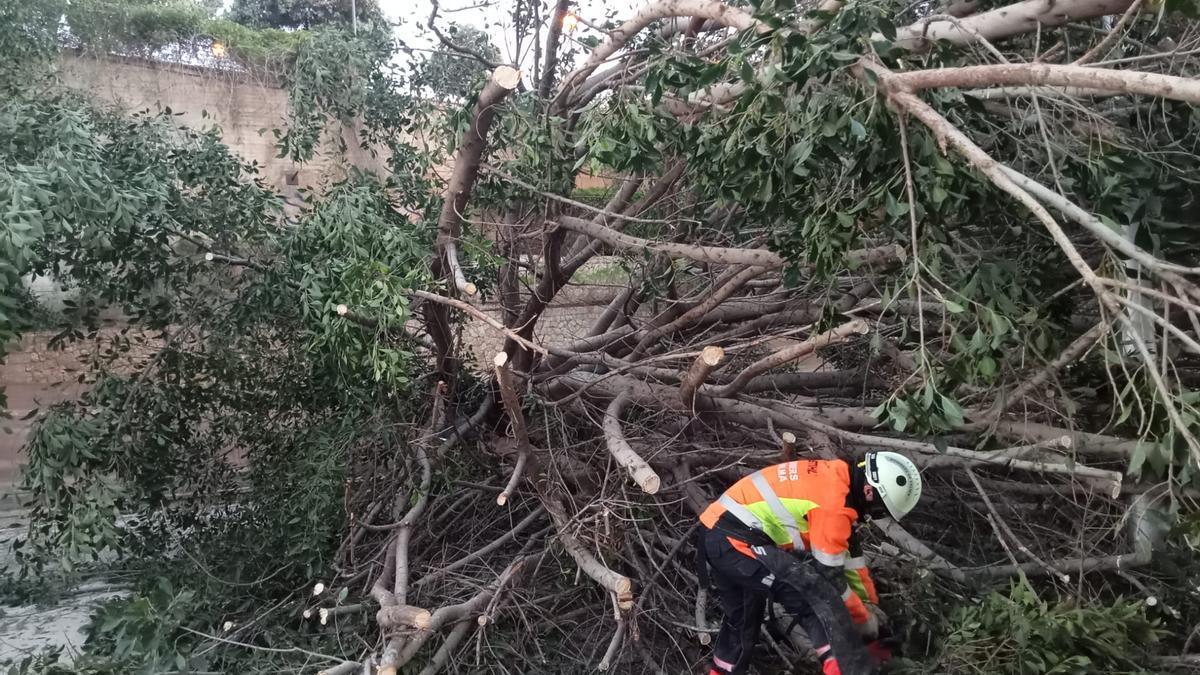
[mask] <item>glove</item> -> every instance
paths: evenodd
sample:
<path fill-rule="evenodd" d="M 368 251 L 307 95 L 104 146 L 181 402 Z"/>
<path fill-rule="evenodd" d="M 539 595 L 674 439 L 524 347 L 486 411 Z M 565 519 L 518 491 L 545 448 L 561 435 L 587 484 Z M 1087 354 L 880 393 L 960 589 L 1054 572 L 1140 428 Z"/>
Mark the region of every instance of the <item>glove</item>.
<path fill-rule="evenodd" d="M 855 624 L 860 636 L 865 643 L 875 641 L 879 638 L 880 624 L 878 617 L 873 612 L 868 612 L 868 620 L 860 624 Z"/>
<path fill-rule="evenodd" d="M 892 650 L 882 642 L 878 640 L 870 641 L 866 646 L 868 651 L 873 661 L 878 665 L 882 665 L 886 664 L 892 660 L 893 656 Z"/>
<path fill-rule="evenodd" d="M 889 619 L 885 612 L 877 605 L 869 602 L 864 603 L 869 613 L 876 618 L 880 626 L 888 625 Z"/>

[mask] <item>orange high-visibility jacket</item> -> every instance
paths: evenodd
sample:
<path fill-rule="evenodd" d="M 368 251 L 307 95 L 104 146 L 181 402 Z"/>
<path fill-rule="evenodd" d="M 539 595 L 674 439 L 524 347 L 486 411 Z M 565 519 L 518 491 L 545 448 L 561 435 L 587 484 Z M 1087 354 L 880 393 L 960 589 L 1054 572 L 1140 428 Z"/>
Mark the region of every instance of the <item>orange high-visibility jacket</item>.
<path fill-rule="evenodd" d="M 876 591 L 852 528 L 860 514 L 846 505 L 850 487 L 850 470 L 846 462 L 838 460 L 801 460 L 769 466 L 739 480 L 701 514 L 700 521 L 711 529 L 723 514 L 730 512 L 747 526 L 762 531 L 784 550 L 802 549 L 807 551 L 822 565 L 844 569 L 845 584 L 838 584 L 852 618 L 858 624 L 870 619 L 864 602 L 879 603 Z M 755 557 L 746 543 L 730 538 L 731 544 L 745 555 Z"/>

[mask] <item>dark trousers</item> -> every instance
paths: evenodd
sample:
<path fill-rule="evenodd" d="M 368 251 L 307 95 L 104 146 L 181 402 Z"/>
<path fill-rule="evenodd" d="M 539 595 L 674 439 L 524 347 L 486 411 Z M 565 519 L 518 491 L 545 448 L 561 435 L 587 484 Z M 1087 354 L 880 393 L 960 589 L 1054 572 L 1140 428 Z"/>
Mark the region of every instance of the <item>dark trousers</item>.
<path fill-rule="evenodd" d="M 776 602 L 797 620 L 817 646 L 825 643 L 824 635 L 831 635 L 835 653 L 843 663 L 843 672 L 849 674 L 870 672 L 867 659 L 839 595 L 827 581 L 805 566 L 800 559 L 774 546 L 754 546 L 752 558 L 734 548 L 727 533 L 720 530 L 708 530 L 703 533 L 704 556 L 710 566 L 712 582 L 718 593 L 724 615 L 714 648 L 714 669 L 732 675 L 743 675 L 748 672 L 767 603 Z"/>

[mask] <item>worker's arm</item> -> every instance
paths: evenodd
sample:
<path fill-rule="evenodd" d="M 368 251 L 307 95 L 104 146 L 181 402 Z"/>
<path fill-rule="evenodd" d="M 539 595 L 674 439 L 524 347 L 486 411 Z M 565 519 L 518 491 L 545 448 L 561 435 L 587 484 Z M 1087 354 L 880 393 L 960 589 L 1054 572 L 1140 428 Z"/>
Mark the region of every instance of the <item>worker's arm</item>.
<path fill-rule="evenodd" d="M 845 567 L 850 558 L 849 551 L 853 523 L 856 515 L 851 509 L 818 507 L 808 512 L 811 553 L 824 577 L 828 580 L 841 595 L 855 624 L 866 624 L 871 621 L 871 617 L 862 598 L 853 590 L 848 582 Z"/>
<path fill-rule="evenodd" d="M 875 585 L 866 564 L 865 558 L 862 550 L 860 538 L 857 530 L 853 530 L 849 540 L 848 555 L 844 563 L 844 573 L 849 587 L 865 602 L 877 605 L 879 601 Z"/>

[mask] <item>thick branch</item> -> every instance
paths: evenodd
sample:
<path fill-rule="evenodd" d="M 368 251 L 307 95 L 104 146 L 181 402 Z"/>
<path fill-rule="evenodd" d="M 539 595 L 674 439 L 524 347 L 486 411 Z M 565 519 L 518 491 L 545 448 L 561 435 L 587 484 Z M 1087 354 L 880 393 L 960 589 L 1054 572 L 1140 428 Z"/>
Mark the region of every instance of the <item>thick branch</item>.
<path fill-rule="evenodd" d="M 455 651 L 471 629 L 476 627 L 475 623 L 468 620 L 463 620 L 456 625 L 427 664 L 418 675 L 435 675 L 443 669 L 449 661 L 450 657 Z"/>
<path fill-rule="evenodd" d="M 840 343 L 853 335 L 866 333 L 868 329 L 867 322 L 855 319 L 836 328 L 784 349 L 751 364 L 731 382 L 713 391 L 712 396 L 730 398 L 742 391 L 756 376 L 827 346 Z"/>
<path fill-rule="evenodd" d="M 376 614 L 376 620 L 379 626 L 385 631 L 401 627 L 426 628 L 430 626 L 431 614 L 427 609 L 405 605 L 393 605 L 380 608 Z"/>
<path fill-rule="evenodd" d="M 693 408 L 697 391 L 704 383 L 709 374 L 721 361 L 724 357 L 724 350 L 718 346 L 706 346 L 693 363 L 681 383 L 680 390 L 681 398 L 685 406 L 689 409 Z"/>
<path fill-rule="evenodd" d="M 610 33 L 608 40 L 593 51 L 584 65 L 569 74 L 563 83 L 560 94 L 584 79 L 601 64 L 623 47 L 638 33 L 656 20 L 672 17 L 691 17 L 707 19 L 722 25 L 742 30 L 755 26 L 765 31 L 764 26 L 743 10 L 727 6 L 714 0 L 659 0 L 645 6 L 619 27 Z"/>
<path fill-rule="evenodd" d="M 478 98 L 469 127 L 463 137 L 456 154 L 453 172 L 448 182 L 438 223 L 437 245 L 431 268 L 432 276 L 436 279 L 447 278 L 457 288 L 465 284 L 457 257 L 457 244 L 461 235 L 461 224 L 479 168 L 488 132 L 492 124 L 497 106 L 519 83 L 520 71 L 508 66 L 499 66 L 494 72 Z M 451 329 L 448 312 L 442 305 L 427 305 L 424 310 L 426 328 L 437 348 L 436 369 L 441 377 L 452 383 L 456 372 L 454 341 L 455 335 Z M 434 2 L 434 16 L 438 9 Z"/>
<path fill-rule="evenodd" d="M 1200 80 L 1176 76 L 1130 70 L 1120 70 L 1082 66 L 1038 63 L 969 66 L 920 70 L 896 74 L 891 77 L 898 86 L 913 91 L 932 88 L 1039 85 L 1104 90 L 1125 94 L 1135 94 L 1172 99 L 1200 105 Z"/>
<path fill-rule="evenodd" d="M 472 296 L 476 294 L 477 288 L 475 284 L 467 280 L 465 276 L 460 263 L 456 244 L 452 239 L 444 243 L 444 248 L 447 264 L 456 289 L 465 295 Z"/>
<path fill-rule="evenodd" d="M 619 602 L 626 604 L 632 604 L 632 584 L 630 579 L 610 569 L 594 556 L 568 529 L 569 522 L 561 502 L 549 497 L 543 497 L 543 502 L 555 523 L 564 548 L 584 573 L 608 591 L 617 595 Z"/>
<path fill-rule="evenodd" d="M 896 45 L 908 49 L 920 49 L 936 40 L 964 46 L 975 42 L 979 36 L 991 41 L 1036 31 L 1039 25 L 1046 27 L 1059 26 L 1071 22 L 1124 12 L 1129 6 L 1131 0 L 1026 0 L 960 19 L 957 24 L 949 21 L 919 21 L 897 31 Z"/>
<path fill-rule="evenodd" d="M 554 76 L 558 63 L 558 50 L 563 22 L 568 12 L 571 0 L 558 0 L 548 28 L 545 51 L 546 57 L 543 69 L 538 81 L 538 97 L 542 100 L 547 99 L 553 84 Z"/>
<path fill-rule="evenodd" d="M 478 98 L 472 114 L 471 123 L 461 141 L 455 156 L 453 172 L 448 182 L 438 223 L 438 243 L 451 271 L 458 265 L 457 257 L 451 261 L 450 256 L 456 254 L 453 244 L 459 239 L 462 219 L 478 174 L 481 158 L 486 145 L 487 135 L 492 125 L 497 107 L 518 85 L 521 75 L 520 71 L 510 66 L 500 66 L 495 69 Z"/>
<path fill-rule="evenodd" d="M 913 456 L 914 463 L 924 467 L 990 465 L 1040 473 L 1049 473 L 1095 480 L 1107 487 L 1114 498 L 1120 494 L 1123 476 L 1118 472 L 1093 468 L 1074 463 L 1049 462 L 1038 459 L 1020 459 L 1007 452 L 979 452 L 951 446 L 941 448 L 929 443 L 849 432 L 815 420 L 802 418 L 797 420 L 801 425 L 813 427 L 859 448 L 876 448 L 881 447 L 933 456 L 931 457 Z"/>
<path fill-rule="evenodd" d="M 764 268 L 782 268 L 789 262 L 775 252 L 763 249 L 721 247 L 656 241 L 625 234 L 599 223 L 562 215 L 557 223 L 562 227 L 588 236 L 615 247 L 628 250 L 649 250 L 675 257 L 680 257 L 711 264 L 728 265 L 746 265 Z M 904 253 L 894 244 L 879 247 L 848 252 L 847 259 L 851 265 L 864 265 L 884 264 L 903 259 Z"/>
<path fill-rule="evenodd" d="M 1048 379 L 1061 369 L 1079 358 L 1107 333 L 1109 327 L 1106 322 L 1101 322 L 1075 340 L 1047 366 L 1037 371 L 1034 375 L 1023 382 L 1011 392 L 1005 395 L 997 401 L 995 407 L 985 416 L 993 419 L 1002 414 L 1028 394 L 1044 384 Z"/>
<path fill-rule="evenodd" d="M 1072 570 L 1081 574 L 1089 572 L 1104 571 L 1118 571 L 1142 567 L 1150 563 L 1152 556 L 1134 553 L 1112 556 L 1062 559 L 1047 561 L 1044 566 L 1036 562 L 1032 562 L 1015 565 L 998 565 L 967 571 L 970 576 L 986 578 L 1001 578 L 1015 576 L 1019 574 L 1032 575 L 1045 574 L 1055 569 Z"/>
<path fill-rule="evenodd" d="M 650 330 L 641 338 L 628 359 L 636 360 L 653 344 L 662 338 L 670 336 L 698 321 L 739 290 L 752 279 L 762 274 L 766 269 L 752 266 L 743 269 L 735 274 L 725 283 L 713 289 L 705 299 L 665 325 Z"/>
<path fill-rule="evenodd" d="M 606 410 L 603 420 L 603 430 L 609 452 L 618 463 L 629 472 L 632 479 L 646 494 L 656 494 L 662 482 L 658 475 L 643 458 L 636 453 L 625 439 L 621 425 L 621 416 L 630 399 L 625 395 L 618 395 L 610 404 Z"/>
<path fill-rule="evenodd" d="M 482 613 L 503 584 L 515 574 L 524 565 L 526 558 L 522 557 L 510 565 L 495 581 L 468 600 L 459 604 L 443 606 L 433 613 L 427 627 L 415 631 L 403 649 L 391 663 L 386 663 L 377 671 L 379 675 L 396 675 L 397 669 L 408 663 L 434 634 L 443 627 L 472 618 Z"/>
<path fill-rule="evenodd" d="M 500 351 L 494 358 L 495 372 L 502 399 L 506 409 L 518 448 L 518 459 L 509 482 L 497 498 L 497 504 L 504 506 L 518 484 L 530 453 L 530 443 L 527 429 L 519 398 L 513 383 L 511 371 L 508 364 L 508 354 Z"/>
<path fill-rule="evenodd" d="M 963 581 L 965 577 L 962 571 L 943 558 L 893 520 L 884 518 L 871 521 L 877 527 L 902 550 L 924 562 L 930 570 L 944 574 L 959 581 Z"/>

